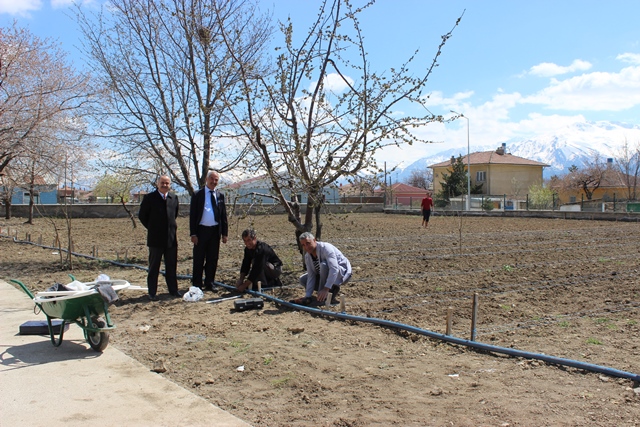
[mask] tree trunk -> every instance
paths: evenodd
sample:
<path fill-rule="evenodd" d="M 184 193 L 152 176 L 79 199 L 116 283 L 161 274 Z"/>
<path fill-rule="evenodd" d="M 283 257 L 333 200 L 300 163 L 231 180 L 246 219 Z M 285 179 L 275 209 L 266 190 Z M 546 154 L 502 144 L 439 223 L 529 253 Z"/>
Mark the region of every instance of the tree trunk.
<path fill-rule="evenodd" d="M 25 223 L 29 224 L 33 224 L 33 220 L 34 200 L 34 191 L 33 186 L 31 186 L 29 192 L 30 196 L 29 205 L 28 215 L 28 219 Z"/>
<path fill-rule="evenodd" d="M 126 205 L 126 203 L 122 197 L 120 201 L 124 209 L 127 213 L 132 223 L 132 225 L 134 229 L 137 228 L 137 224 L 135 218 L 135 217 L 131 211 Z"/>
<path fill-rule="evenodd" d="M 5 219 L 9 220 L 12 216 L 12 206 L 11 201 L 10 199 L 6 199 L 4 200 L 5 206 Z"/>

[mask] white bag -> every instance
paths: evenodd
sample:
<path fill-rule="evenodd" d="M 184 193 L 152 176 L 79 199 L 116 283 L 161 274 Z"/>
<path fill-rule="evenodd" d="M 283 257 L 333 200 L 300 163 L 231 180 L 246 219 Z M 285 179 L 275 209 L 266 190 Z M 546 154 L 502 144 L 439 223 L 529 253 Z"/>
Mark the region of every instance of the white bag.
<path fill-rule="evenodd" d="M 81 291 L 88 290 L 89 288 L 90 287 L 81 282 L 77 280 L 75 280 L 71 282 L 65 285 L 64 285 L 68 290 L 73 291 Z"/>
<path fill-rule="evenodd" d="M 204 297 L 204 293 L 203 292 L 199 287 L 191 286 L 188 292 L 183 295 L 183 300 L 189 302 L 195 302 L 200 300 Z"/>

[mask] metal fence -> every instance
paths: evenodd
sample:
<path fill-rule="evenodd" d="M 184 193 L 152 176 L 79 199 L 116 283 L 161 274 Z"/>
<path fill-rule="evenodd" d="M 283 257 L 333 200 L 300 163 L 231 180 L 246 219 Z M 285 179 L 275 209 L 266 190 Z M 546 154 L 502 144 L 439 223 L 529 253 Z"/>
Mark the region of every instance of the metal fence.
<path fill-rule="evenodd" d="M 542 202 L 536 202 L 530 199 L 528 194 L 523 197 L 512 197 L 505 195 L 471 195 L 469 206 L 471 211 L 525 211 L 540 210 L 586 212 L 640 212 L 640 201 L 632 200 L 618 200 L 615 195 L 611 198 L 587 200 L 583 198 L 579 201 L 563 203 L 555 195 L 552 199 Z M 384 205 L 385 209 L 404 210 L 420 210 L 422 197 L 391 197 Z M 435 206 L 435 210 L 448 211 L 462 211 L 467 210 L 467 195 L 450 199 L 446 206 Z"/>

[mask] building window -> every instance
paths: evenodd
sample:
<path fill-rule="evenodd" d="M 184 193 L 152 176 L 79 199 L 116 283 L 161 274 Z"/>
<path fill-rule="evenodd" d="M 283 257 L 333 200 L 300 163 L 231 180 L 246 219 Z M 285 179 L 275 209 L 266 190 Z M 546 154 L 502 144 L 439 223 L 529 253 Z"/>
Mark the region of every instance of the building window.
<path fill-rule="evenodd" d="M 22 204 L 29 204 L 31 199 L 30 194 L 29 192 L 23 192 L 22 198 L 23 200 Z M 34 204 L 40 204 L 40 196 L 39 192 L 34 192 Z"/>
<path fill-rule="evenodd" d="M 478 171 L 476 174 L 476 182 L 485 182 L 486 180 L 486 171 Z"/>
<path fill-rule="evenodd" d="M 572 203 L 576 203 L 577 199 L 576 196 L 570 196 L 570 198 L 569 202 Z"/>

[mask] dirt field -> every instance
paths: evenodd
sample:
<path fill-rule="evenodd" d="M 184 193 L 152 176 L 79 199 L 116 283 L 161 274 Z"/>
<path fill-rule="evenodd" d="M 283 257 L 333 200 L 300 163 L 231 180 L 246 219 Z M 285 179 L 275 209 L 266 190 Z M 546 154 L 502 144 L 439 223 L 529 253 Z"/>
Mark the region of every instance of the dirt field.
<path fill-rule="evenodd" d="M 415 334 L 362 322 L 335 320 L 266 302 L 263 310 L 233 311 L 233 300 L 214 304 L 184 302 L 169 298 L 161 278 L 159 302 L 149 302 L 144 294 L 127 291 L 109 311 L 118 328 L 112 333 L 110 346 L 116 347 L 150 368 L 163 364 L 167 370 L 163 375 L 256 426 L 640 426 L 640 388 L 632 380 L 533 360 L 480 351 Z M 473 295 L 478 294 L 476 342 L 550 355 L 640 374 L 640 285 L 640 225 L 632 223 L 531 219 L 433 217 L 429 229 L 421 229 L 419 216 L 369 214 L 326 216 L 323 239 L 336 245 L 351 261 L 355 271 L 351 284 L 344 287 L 347 314 L 389 320 L 445 334 L 448 307 L 453 308 L 452 336 L 470 339 Z M 100 273 L 145 286 L 146 271 L 74 257 L 74 271 L 62 271 L 56 251 L 1 238 L 0 243 L 0 277 L 18 279 L 40 291 L 57 282 L 66 283 L 70 272 L 83 281 L 92 281 Z M 254 217 L 232 220 L 229 243 L 223 246 L 217 281 L 232 283 L 238 274 L 242 253 L 241 230 L 253 224 L 262 239 L 271 244 L 285 262 L 284 288 L 268 293 L 285 301 L 304 293 L 296 286 L 302 262 L 294 244 L 292 228 L 283 217 Z M 145 230 L 124 219 L 108 220 L 73 220 L 71 225 L 76 253 L 92 254 L 95 246 L 99 257 L 146 266 Z M 0 227 L 23 240 L 28 232 L 32 240 L 52 244 L 55 229 L 49 220 L 39 219 L 34 226 L 23 225 L 23 219 L 0 220 Z M 192 267 L 187 218 L 180 218 L 179 274 L 189 274 Z M 228 289 L 205 294 L 205 300 L 229 295 Z M 189 288 L 188 280 L 180 280 L 181 291 Z"/>

